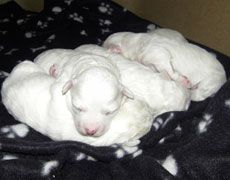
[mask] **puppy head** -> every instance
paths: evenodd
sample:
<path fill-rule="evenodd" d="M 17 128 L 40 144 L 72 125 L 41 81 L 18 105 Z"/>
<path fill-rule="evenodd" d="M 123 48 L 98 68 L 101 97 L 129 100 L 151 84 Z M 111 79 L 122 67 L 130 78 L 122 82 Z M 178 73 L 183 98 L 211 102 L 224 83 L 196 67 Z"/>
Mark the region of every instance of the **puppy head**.
<path fill-rule="evenodd" d="M 71 100 L 72 101 L 69 107 L 71 112 L 72 112 L 76 128 L 78 132 L 84 135 L 95 136 L 101 136 L 109 129 L 111 121 L 118 111 L 120 107 L 124 102 L 126 98 L 133 98 L 133 94 L 126 88 L 120 84 L 119 80 L 110 72 L 104 68 L 91 68 L 85 71 L 78 77 L 67 83 L 63 88 L 63 92 L 70 90 Z"/>
<path fill-rule="evenodd" d="M 104 41 L 103 46 L 104 47 L 109 49 L 113 52 L 120 54 L 123 54 L 122 50 L 123 48 L 124 42 L 129 35 L 133 33 L 127 32 L 117 32 L 119 33 L 115 33 L 111 35 Z"/>

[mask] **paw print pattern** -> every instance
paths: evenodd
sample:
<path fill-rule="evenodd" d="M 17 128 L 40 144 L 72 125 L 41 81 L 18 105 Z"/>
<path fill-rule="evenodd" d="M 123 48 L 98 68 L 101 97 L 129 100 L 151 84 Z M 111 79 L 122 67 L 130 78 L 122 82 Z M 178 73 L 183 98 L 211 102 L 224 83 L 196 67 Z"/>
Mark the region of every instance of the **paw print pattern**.
<path fill-rule="evenodd" d="M 162 119 L 161 117 L 156 118 L 153 123 L 153 125 L 152 125 L 155 131 L 159 130 L 160 128 L 164 128 L 169 122 L 173 120 L 174 116 L 174 113 L 170 113 L 168 117 L 166 119 Z"/>
<path fill-rule="evenodd" d="M 136 146 L 123 145 L 119 147 L 115 152 L 115 157 L 119 159 L 124 157 L 125 155 L 130 154 L 131 154 L 133 158 L 134 158 L 142 154 L 143 151 Z M 118 147 L 116 146 L 118 145 L 113 145 L 114 148 Z"/>
<path fill-rule="evenodd" d="M 43 22 L 39 20 L 37 23 L 37 27 L 38 26 L 42 29 L 49 27 L 48 26 L 48 22 Z"/>
<path fill-rule="evenodd" d="M 76 13 L 72 13 L 74 14 L 70 14 L 69 17 L 70 18 L 74 20 L 75 21 L 79 21 L 77 22 L 83 23 L 83 17 Z"/>
<path fill-rule="evenodd" d="M 22 25 L 26 23 L 28 23 L 26 22 L 30 19 L 29 18 L 26 18 L 22 19 L 18 19 L 17 22 L 18 25 Z"/>
<path fill-rule="evenodd" d="M 77 161 L 85 160 L 92 161 L 96 161 L 96 159 L 91 156 L 89 156 L 83 153 L 79 153 L 75 155 L 76 162 Z"/>
<path fill-rule="evenodd" d="M 50 36 L 49 36 L 47 40 L 46 41 L 46 42 L 51 43 L 56 37 L 56 35 L 54 34 Z"/>
<path fill-rule="evenodd" d="M 101 33 L 104 34 L 111 32 L 109 28 L 104 28 L 106 29 L 101 29 Z"/>
<path fill-rule="evenodd" d="M 25 35 L 26 38 L 31 38 L 36 37 L 36 32 L 32 31 L 28 32 L 26 32 Z"/>
<path fill-rule="evenodd" d="M 18 124 L 9 126 L 2 127 L 0 130 L 0 134 L 2 134 L 9 138 L 13 138 L 18 137 L 22 138 L 26 136 L 28 134 L 29 130 L 28 126 L 25 126 L 27 125 L 20 123 L 22 124 Z"/>
<path fill-rule="evenodd" d="M 3 159 L 0 159 L 0 161 L 14 160 L 19 158 L 18 157 L 10 154 L 3 154 L 5 155 L 1 158 Z"/>
<path fill-rule="evenodd" d="M 42 177 L 46 177 L 50 175 L 54 169 L 55 170 L 60 165 L 59 161 L 55 160 L 50 160 L 52 161 L 45 162 L 43 165 L 41 172 Z M 53 178 L 55 178 L 55 175 L 52 175 Z"/>
<path fill-rule="evenodd" d="M 83 30 L 79 33 L 83 36 L 88 36 L 88 35 L 85 30 Z"/>
<path fill-rule="evenodd" d="M 109 20 L 107 20 L 99 19 L 99 25 L 102 26 L 109 26 L 113 23 Z"/>
<path fill-rule="evenodd" d="M 211 114 L 205 114 L 203 117 L 203 118 L 198 125 L 198 133 L 200 134 L 204 133 L 208 130 L 208 126 L 213 122 L 213 119 Z"/>
<path fill-rule="evenodd" d="M 110 6 L 109 4 L 106 4 L 102 2 L 98 8 L 101 13 L 104 13 L 110 15 L 112 14 L 113 10 Z"/>
<path fill-rule="evenodd" d="M 34 53 L 41 50 L 45 50 L 47 48 L 44 44 L 43 46 L 35 48 L 30 48 L 33 53 Z"/>
<path fill-rule="evenodd" d="M 66 3 L 69 7 L 73 1 L 74 0 L 64 0 L 65 4 Z"/>
<path fill-rule="evenodd" d="M 58 14 L 62 12 L 64 10 L 60 7 L 56 6 L 52 8 L 52 11 L 54 14 Z"/>

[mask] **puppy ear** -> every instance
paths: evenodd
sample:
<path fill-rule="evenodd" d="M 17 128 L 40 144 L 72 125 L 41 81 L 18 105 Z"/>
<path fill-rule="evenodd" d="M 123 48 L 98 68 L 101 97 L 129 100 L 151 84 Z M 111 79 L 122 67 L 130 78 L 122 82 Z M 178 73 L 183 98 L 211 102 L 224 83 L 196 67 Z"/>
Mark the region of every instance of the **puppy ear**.
<path fill-rule="evenodd" d="M 134 95 L 131 90 L 130 90 L 126 87 L 122 86 L 122 90 L 121 90 L 124 96 L 125 95 L 127 97 L 131 99 L 134 99 Z"/>
<path fill-rule="evenodd" d="M 72 80 L 70 80 L 66 82 L 62 89 L 62 94 L 65 95 L 72 86 L 73 84 Z"/>

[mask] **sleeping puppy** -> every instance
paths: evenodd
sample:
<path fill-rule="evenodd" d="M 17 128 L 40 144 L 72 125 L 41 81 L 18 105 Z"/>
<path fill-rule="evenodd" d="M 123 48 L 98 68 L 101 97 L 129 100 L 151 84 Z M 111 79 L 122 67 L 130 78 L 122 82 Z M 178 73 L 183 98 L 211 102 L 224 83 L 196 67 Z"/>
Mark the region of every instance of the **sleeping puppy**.
<path fill-rule="evenodd" d="M 88 53 L 79 53 L 73 50 L 58 49 L 55 49 L 44 52 L 33 61 L 44 69 L 46 73 L 56 78 L 64 76 L 66 82 L 62 89 L 62 95 L 68 94 L 70 97 L 71 101 L 67 101 L 67 105 L 73 116 L 76 128 L 82 135 L 100 136 L 106 132 L 109 128 L 112 120 L 120 108 L 127 98 L 133 98 L 132 92 L 130 91 L 121 84 L 119 80 L 119 71 L 115 65 L 108 61 L 105 57 Z"/>
<path fill-rule="evenodd" d="M 2 101 L 9 113 L 13 115 L 15 119 L 27 124 L 31 127 L 54 140 L 70 140 L 82 142 L 97 146 L 102 146 L 116 144 L 128 145 L 131 146 L 139 143 L 138 139 L 147 133 L 151 127 L 152 121 L 153 119 L 151 110 L 146 103 L 136 100 L 127 99 L 127 100 L 117 112 L 109 112 L 114 114 L 105 115 L 97 114 L 91 116 L 96 123 L 102 123 L 94 134 L 93 132 L 82 129 L 84 125 L 84 119 L 87 115 L 87 112 L 81 112 L 73 106 L 76 100 L 72 101 L 73 95 L 67 91 L 65 95 L 62 94 L 63 85 L 64 86 L 68 77 L 63 73 L 54 78 L 47 73 L 38 65 L 29 61 L 24 61 L 15 67 L 3 84 L 1 94 L 2 92 Z M 116 104 L 109 104 L 108 108 L 113 108 L 117 108 Z M 101 122 L 97 122 L 97 118 L 101 118 Z M 78 99 L 77 103 L 82 101 L 84 99 Z M 70 91 L 73 91 L 74 84 Z M 90 126 L 94 127 L 94 124 L 90 124 Z M 97 106 L 101 106 L 100 102 Z M 110 128 L 108 125 L 111 123 Z M 82 98 L 79 95 L 78 98 Z"/>
<path fill-rule="evenodd" d="M 109 61 L 116 65 L 120 72 L 120 79 L 121 83 L 125 85 L 133 94 L 134 98 L 147 103 L 150 108 L 151 108 L 153 112 L 153 116 L 155 117 L 162 113 L 170 111 L 180 111 L 187 110 L 190 103 L 191 94 L 190 91 L 178 82 L 169 80 L 165 78 L 164 74 L 158 72 L 154 72 L 149 68 L 140 64 L 141 63 L 126 60 L 125 58 L 118 54 L 116 54 L 105 48 L 95 45 L 84 45 L 75 49 L 76 51 L 81 52 L 94 53 L 92 54 L 103 55 Z"/>
<path fill-rule="evenodd" d="M 214 55 L 199 47 L 188 42 L 179 32 L 167 29 L 157 29 L 148 33 L 140 33 L 122 32 L 113 34 L 106 39 L 103 45 L 105 47 L 116 53 L 121 54 L 128 59 L 133 61 L 137 61 L 149 67 L 155 71 L 161 72 L 168 78 L 179 82 L 189 89 L 191 90 L 191 99 L 194 101 L 200 101 L 205 99 L 210 96 L 214 95 L 225 82 L 226 81 L 226 77 L 224 69 Z"/>

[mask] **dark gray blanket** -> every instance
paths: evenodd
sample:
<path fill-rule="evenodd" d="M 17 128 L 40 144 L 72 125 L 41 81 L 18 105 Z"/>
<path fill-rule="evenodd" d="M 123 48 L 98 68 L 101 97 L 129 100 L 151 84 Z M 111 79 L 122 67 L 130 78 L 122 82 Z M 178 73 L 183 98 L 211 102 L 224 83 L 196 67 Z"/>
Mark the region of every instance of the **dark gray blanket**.
<path fill-rule="evenodd" d="M 8 113 L 1 102 L 0 107 L 0 180 L 50 179 L 67 180 L 136 180 L 170 180 L 174 179 L 189 180 L 225 180 L 230 179 L 230 84 L 228 80 L 215 96 L 202 102 L 192 103 L 188 111 L 184 112 L 167 112 L 156 118 L 150 132 L 142 138 L 136 153 L 117 145 L 109 147 L 95 147 L 82 143 L 66 141 L 62 142 L 55 142 L 16 120 Z M 80 45 L 92 43 L 100 45 L 111 33 L 122 31 L 144 32 L 157 26 L 156 24 L 140 19 L 125 9 L 108 0 L 45 0 L 45 9 L 40 13 L 35 13 L 22 10 L 19 6 L 12 2 L 0 6 L 0 85 L 15 65 L 24 60 L 32 60 L 42 51 L 53 48 L 75 48 Z M 209 51 L 213 52 L 224 66 L 228 77 L 230 72 L 230 58 L 204 46 Z"/>

